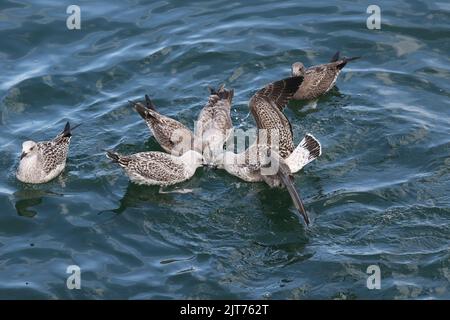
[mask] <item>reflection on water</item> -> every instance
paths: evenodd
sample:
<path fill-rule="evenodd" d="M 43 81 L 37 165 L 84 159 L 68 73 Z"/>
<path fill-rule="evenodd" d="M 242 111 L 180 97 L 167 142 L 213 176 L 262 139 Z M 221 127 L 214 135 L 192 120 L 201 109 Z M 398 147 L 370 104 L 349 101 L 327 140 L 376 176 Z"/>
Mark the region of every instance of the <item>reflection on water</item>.
<path fill-rule="evenodd" d="M 381 1 L 382 17 L 381 31 L 366 29 L 366 5 L 360 3 L 319 1 L 311 3 L 265 1 L 225 2 L 156 2 L 134 1 L 131 6 L 123 1 L 82 2 L 82 30 L 68 31 L 65 24 L 68 1 L 26 2 L 4 0 L 0 5 L 0 113 L 0 169 L 0 298 L 65 298 L 69 299 L 144 298 L 233 298 L 303 299 L 310 298 L 364 299 L 383 298 L 449 298 L 450 263 L 449 184 L 450 138 L 449 111 L 448 22 L 450 15 L 443 4 L 430 1 Z M 292 62 L 301 61 L 307 66 L 325 63 L 338 50 L 345 56 L 363 56 L 345 67 L 334 89 L 314 102 L 292 102 L 285 111 L 292 124 L 296 144 L 309 131 L 321 141 L 324 154 L 294 177 L 314 223 L 306 230 L 296 217 L 289 197 L 284 190 L 271 190 L 262 183 L 246 184 L 220 170 L 198 169 L 192 180 L 164 190 L 131 184 L 121 169 L 105 158 L 103 150 L 112 148 L 128 153 L 161 149 L 149 134 L 147 126 L 126 102 L 150 94 L 161 113 L 176 118 L 191 128 L 207 98 L 207 86 L 223 83 L 236 90 L 231 113 L 235 127 L 244 129 L 256 126 L 248 110 L 248 100 L 257 89 L 274 80 L 288 76 Z M 22 141 L 30 139 L 40 141 L 55 136 L 60 129 L 54 125 L 65 119 L 82 125 L 73 135 L 66 171 L 61 178 L 44 185 L 28 186 L 15 181 L 14 172 Z M 83 289 L 76 292 L 65 289 L 66 267 L 75 263 L 82 267 Z M 373 263 L 380 266 L 382 273 L 382 290 L 366 290 L 366 268 Z"/>
<path fill-rule="evenodd" d="M 32 208 L 34 208 L 41 204 L 44 198 L 53 196 L 54 197 L 61 197 L 64 195 L 47 190 L 41 190 L 33 188 L 26 188 L 18 191 L 13 194 L 12 198 L 15 204 L 16 211 L 18 215 L 23 217 L 32 218 L 38 214 L 38 212 Z"/>

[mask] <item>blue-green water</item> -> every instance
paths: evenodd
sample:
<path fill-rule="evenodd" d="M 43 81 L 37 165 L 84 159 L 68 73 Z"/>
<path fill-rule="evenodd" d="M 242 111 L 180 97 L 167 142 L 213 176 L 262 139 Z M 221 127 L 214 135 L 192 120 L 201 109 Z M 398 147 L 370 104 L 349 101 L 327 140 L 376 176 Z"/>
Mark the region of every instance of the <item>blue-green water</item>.
<path fill-rule="evenodd" d="M 450 298 L 450 134 L 449 83 L 450 7 L 445 1 L 381 1 L 381 30 L 366 29 L 368 1 L 221 1 L 76 1 L 81 8 L 81 30 L 67 30 L 66 23 L 68 1 L 5 1 L 0 2 L 0 169 L 0 298 L 77 298 L 86 299 L 129 298 L 236 298 L 299 299 L 322 298 L 361 299 Z M 246 104 L 257 88 L 289 74 L 290 64 L 298 60 L 310 65 L 328 61 L 337 49 L 347 56 L 360 55 L 364 58 L 348 64 L 334 89 L 314 105 L 293 102 L 286 111 L 292 123 L 296 142 L 309 131 L 322 141 L 324 155 L 295 176 L 297 185 L 314 220 L 308 230 L 297 221 L 288 193 L 259 184 L 247 184 L 221 171 L 199 169 L 192 179 L 172 189 L 193 189 L 188 193 L 160 193 L 158 188 L 131 185 L 121 170 L 106 159 L 102 150 L 112 148 L 129 153 L 147 150 L 161 150 L 127 100 L 150 94 L 161 112 L 174 117 L 191 127 L 207 98 L 207 86 L 223 83 L 236 90 L 232 114 L 235 127 L 250 128 L 255 125 Z M 61 178 L 40 186 L 27 186 L 15 180 L 14 173 L 23 140 L 46 140 L 61 131 L 66 120 L 84 124 L 74 132 L 67 168 Z M 66 269 L 70 264 L 81 267 L 81 290 L 68 290 Z M 367 290 L 367 266 L 378 265 L 381 271 L 381 290 Z"/>

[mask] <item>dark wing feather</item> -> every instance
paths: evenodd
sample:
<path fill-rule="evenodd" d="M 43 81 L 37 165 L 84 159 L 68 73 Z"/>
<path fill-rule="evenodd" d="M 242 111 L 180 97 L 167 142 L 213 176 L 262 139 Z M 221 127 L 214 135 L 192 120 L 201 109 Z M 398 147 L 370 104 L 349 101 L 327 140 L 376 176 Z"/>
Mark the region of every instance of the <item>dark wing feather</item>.
<path fill-rule="evenodd" d="M 41 142 L 37 145 L 39 151 L 39 155 L 43 162 L 43 166 L 44 172 L 48 173 L 55 169 L 58 165 L 63 164 L 66 160 L 70 141 L 70 137 L 65 137 L 60 135 L 51 141 Z"/>
<path fill-rule="evenodd" d="M 271 83 L 267 85 L 256 93 L 256 95 L 263 96 L 274 102 L 278 109 L 282 111 L 287 104 L 303 82 L 303 76 L 299 76 L 297 77 L 292 77 L 284 79 Z"/>
<path fill-rule="evenodd" d="M 256 122 L 258 129 L 263 129 L 267 130 L 268 138 L 268 143 L 271 144 L 272 139 L 272 135 L 274 132 L 279 135 L 279 151 L 282 157 L 286 157 L 294 150 L 292 126 L 286 116 L 274 104 L 268 97 L 262 96 L 257 93 L 252 98 L 249 104 L 250 110 Z"/>
<path fill-rule="evenodd" d="M 306 225 L 309 225 L 310 221 L 307 213 L 304 207 L 303 202 L 296 188 L 289 170 L 284 162 L 280 160 L 280 166 L 277 174 L 280 179 L 282 183 L 287 189 L 296 208 L 299 214 L 299 217 L 304 219 Z"/>

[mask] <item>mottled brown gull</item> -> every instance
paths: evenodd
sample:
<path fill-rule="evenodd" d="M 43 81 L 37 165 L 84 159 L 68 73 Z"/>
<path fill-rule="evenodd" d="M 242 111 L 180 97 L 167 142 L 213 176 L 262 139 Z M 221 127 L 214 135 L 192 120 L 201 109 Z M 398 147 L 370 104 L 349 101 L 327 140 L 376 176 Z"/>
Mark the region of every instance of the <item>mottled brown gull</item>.
<path fill-rule="evenodd" d="M 160 114 L 151 100 L 148 95 L 144 95 L 146 101 L 145 105 L 139 102 L 130 101 L 136 110 L 145 121 L 147 125 L 154 137 L 163 149 L 170 154 L 179 156 L 189 150 L 193 149 L 194 136 L 192 132 L 184 125 L 178 121 L 167 116 Z"/>
<path fill-rule="evenodd" d="M 179 157 L 162 152 L 144 152 L 128 155 L 124 155 L 111 151 L 106 151 L 107 157 L 120 165 L 129 177 L 131 181 L 137 184 L 168 186 L 188 180 L 195 174 L 197 168 L 202 166 L 203 160 L 201 154 L 193 150 L 189 150 Z"/>
<path fill-rule="evenodd" d="M 304 80 L 292 98 L 298 100 L 313 100 L 326 93 L 333 87 L 341 71 L 346 65 L 350 61 L 357 59 L 361 57 L 353 57 L 349 58 L 345 57 L 341 58 L 339 56 L 339 50 L 332 58 L 330 62 L 325 64 L 317 65 L 307 68 L 300 62 L 295 62 L 291 68 L 292 76 L 303 76 Z"/>
<path fill-rule="evenodd" d="M 299 76 L 284 79 L 270 84 L 256 92 L 250 100 L 249 105 L 250 110 L 256 122 L 258 130 L 257 143 L 251 146 L 245 155 L 244 165 L 236 165 L 235 160 L 243 156 L 228 152 L 224 154 L 224 167 L 226 171 L 247 181 L 265 181 L 270 187 L 286 187 L 299 214 L 308 226 L 310 221 L 299 194 L 295 187 L 292 173 L 320 155 L 321 151 L 320 144 L 313 136 L 307 135 L 297 148 L 294 148 L 292 128 L 290 122 L 281 110 L 285 107 L 303 81 L 303 77 Z M 295 150 L 294 157 L 287 161 Z M 292 171 L 289 165 L 293 166 Z M 245 164 L 247 158 L 249 162 Z"/>
<path fill-rule="evenodd" d="M 25 183 L 37 184 L 41 183 L 45 183 L 57 177 L 65 168 L 72 132 L 77 126 L 71 128 L 69 122 L 67 122 L 63 131 L 52 140 L 39 142 L 31 141 L 25 141 L 22 145 L 22 152 L 16 174 L 17 179 Z"/>

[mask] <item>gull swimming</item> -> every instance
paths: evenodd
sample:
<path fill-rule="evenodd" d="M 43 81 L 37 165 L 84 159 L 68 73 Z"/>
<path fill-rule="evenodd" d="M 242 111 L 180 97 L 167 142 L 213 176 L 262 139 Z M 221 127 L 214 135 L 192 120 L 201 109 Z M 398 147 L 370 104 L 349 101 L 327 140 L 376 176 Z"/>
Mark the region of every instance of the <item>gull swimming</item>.
<path fill-rule="evenodd" d="M 234 90 L 226 90 L 223 85 L 217 90 L 210 88 L 210 95 L 206 104 L 199 115 L 196 126 L 195 135 L 196 143 L 201 144 L 201 148 L 204 158 L 206 164 L 214 166 L 218 164 L 220 157 L 223 153 L 223 145 L 231 133 L 232 125 L 230 112 L 232 100 L 234 95 Z"/>
<path fill-rule="evenodd" d="M 113 151 L 106 151 L 107 157 L 120 165 L 129 177 L 131 181 L 137 184 L 165 186 L 168 186 L 188 180 L 195 174 L 197 168 L 203 165 L 203 158 L 201 154 L 193 150 L 189 150 L 180 156 L 176 156 L 162 152 L 142 152 L 130 155 L 121 155 Z"/>
<path fill-rule="evenodd" d="M 230 173 L 247 182 L 258 182 L 265 181 L 257 169 L 265 162 L 261 160 L 264 156 L 265 149 L 258 148 L 259 145 L 254 144 L 243 152 L 237 154 L 227 150 L 224 155 L 224 164 L 223 168 Z M 305 136 L 294 150 L 284 161 L 289 168 L 289 171 L 293 174 L 298 172 L 305 166 L 316 159 L 322 154 L 321 145 L 320 143 L 312 134 L 308 133 Z"/>
<path fill-rule="evenodd" d="M 305 79 L 292 98 L 296 100 L 313 100 L 326 93 L 333 87 L 341 71 L 349 61 L 358 59 L 361 57 L 354 57 L 348 58 L 346 57 L 340 58 L 340 54 L 338 50 L 329 63 L 314 66 L 307 68 L 300 62 L 295 62 L 291 68 L 292 76 L 303 76 Z"/>
<path fill-rule="evenodd" d="M 303 81 L 303 77 L 297 76 L 277 81 L 266 86 L 254 94 L 249 103 L 249 108 L 256 122 L 258 130 L 257 144 L 252 145 L 243 155 L 232 152 L 226 152 L 224 156 L 224 167 L 227 172 L 247 181 L 253 182 L 262 180 L 272 187 L 286 187 L 300 216 L 308 226 L 310 221 L 301 199 L 294 185 L 292 173 L 297 172 L 306 164 L 312 161 L 321 154 L 321 147 L 319 142 L 309 133 L 294 150 L 293 136 L 291 124 L 281 110 L 285 107 Z M 264 133 L 265 140 L 261 141 L 260 131 Z M 268 166 L 277 171 L 267 171 Z"/>
<path fill-rule="evenodd" d="M 36 184 L 45 183 L 57 177 L 65 168 L 70 142 L 72 135 L 72 130 L 79 126 L 78 125 L 71 128 L 69 122 L 67 122 L 63 131 L 52 140 L 39 142 L 31 141 L 25 141 L 22 145 L 22 152 L 19 165 L 17 169 L 16 176 L 18 180 L 25 183 Z"/>
<path fill-rule="evenodd" d="M 165 151 L 176 156 L 180 156 L 193 147 L 194 137 L 192 131 L 188 129 L 185 125 L 176 120 L 158 113 L 155 106 L 147 94 L 145 97 L 146 105 L 139 102 L 128 101 L 133 105 L 135 109 L 144 120 L 156 140 Z"/>

